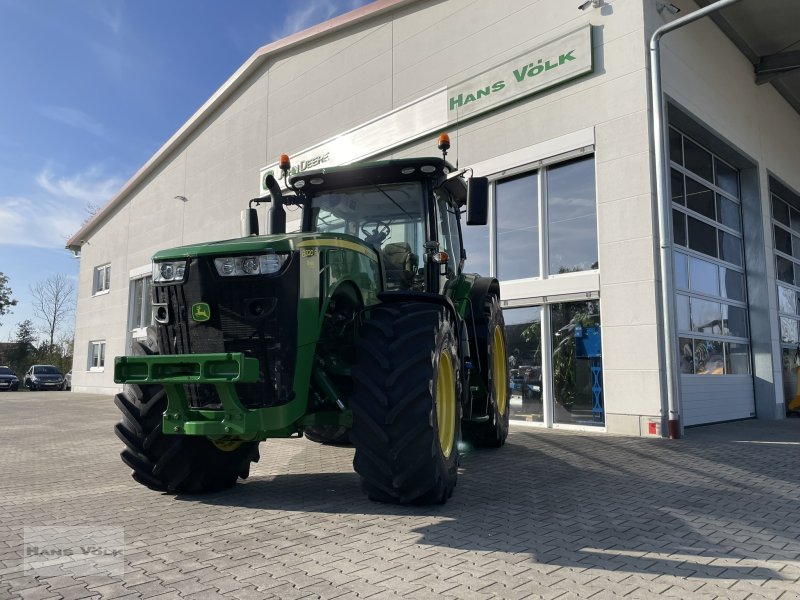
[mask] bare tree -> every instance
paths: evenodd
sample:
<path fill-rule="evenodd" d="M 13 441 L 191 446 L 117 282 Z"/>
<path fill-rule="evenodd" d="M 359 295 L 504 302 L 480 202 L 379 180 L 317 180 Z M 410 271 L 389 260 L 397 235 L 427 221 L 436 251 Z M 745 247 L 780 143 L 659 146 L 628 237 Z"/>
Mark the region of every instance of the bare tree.
<path fill-rule="evenodd" d="M 10 306 L 11 307 L 17 304 L 17 300 L 12 298 L 12 291 L 8 286 L 8 277 L 0 271 L 0 316 L 11 312 Z"/>
<path fill-rule="evenodd" d="M 64 275 L 57 274 L 33 285 L 29 288 L 35 317 L 44 324 L 43 331 L 49 340 L 49 350 L 54 347 L 56 336 L 68 321 L 74 311 L 74 301 L 75 289 L 73 281 Z"/>

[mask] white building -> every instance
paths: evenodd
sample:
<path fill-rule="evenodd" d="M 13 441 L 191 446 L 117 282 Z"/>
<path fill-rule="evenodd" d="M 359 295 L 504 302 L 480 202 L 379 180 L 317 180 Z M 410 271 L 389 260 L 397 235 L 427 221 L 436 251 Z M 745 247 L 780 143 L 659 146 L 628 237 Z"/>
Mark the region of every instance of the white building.
<path fill-rule="evenodd" d="M 490 178 L 492 203 L 489 226 L 464 229 L 468 270 L 495 275 L 501 283 L 512 369 L 512 418 L 553 427 L 599 427 L 616 434 L 665 435 L 669 418 L 684 426 L 744 418 L 781 419 L 795 394 L 794 362 L 800 319 L 800 70 L 800 52 L 796 48 L 800 8 L 789 0 L 744 0 L 662 35 L 660 53 L 668 147 L 667 188 L 662 200 L 658 194 L 648 45 L 656 29 L 710 5 L 711 1 L 601 0 L 577 6 L 578 0 L 507 0 L 503 2 L 381 0 L 259 49 L 67 244 L 81 256 L 73 387 L 82 392 L 115 393 L 112 364 L 149 323 L 150 258 L 157 249 L 239 236 L 239 210 L 261 193 L 260 176 L 285 151 L 297 168 L 343 164 L 354 160 L 436 155 L 435 138 L 447 130 L 454 144 L 447 158 Z M 663 254 L 674 264 L 662 286 L 658 202 L 672 219 Z"/>

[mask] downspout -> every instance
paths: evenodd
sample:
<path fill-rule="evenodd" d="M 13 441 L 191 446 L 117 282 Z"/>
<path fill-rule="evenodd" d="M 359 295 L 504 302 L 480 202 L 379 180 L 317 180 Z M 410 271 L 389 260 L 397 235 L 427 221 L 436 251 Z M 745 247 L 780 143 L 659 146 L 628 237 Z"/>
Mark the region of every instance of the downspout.
<path fill-rule="evenodd" d="M 677 353 L 676 334 L 674 319 L 674 293 L 672 263 L 672 245 L 670 220 L 671 212 L 671 199 L 667 197 L 667 179 L 669 171 L 665 115 L 661 78 L 660 51 L 660 40 L 665 34 L 689 24 L 741 0 L 719 0 L 692 13 L 659 27 L 653 34 L 650 41 L 650 67 L 653 141 L 656 181 L 656 194 L 659 224 L 661 295 L 661 309 L 664 328 L 663 346 L 666 382 L 669 439 L 677 439 L 681 435 L 680 412 L 680 400 L 677 369 L 675 365 Z"/>

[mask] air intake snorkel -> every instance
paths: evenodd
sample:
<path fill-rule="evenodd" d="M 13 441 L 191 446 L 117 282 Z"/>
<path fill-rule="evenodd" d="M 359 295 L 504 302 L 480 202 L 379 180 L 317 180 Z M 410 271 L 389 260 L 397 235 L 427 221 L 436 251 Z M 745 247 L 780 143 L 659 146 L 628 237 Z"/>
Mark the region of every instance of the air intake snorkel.
<path fill-rule="evenodd" d="M 286 214 L 284 209 L 282 191 L 280 186 L 272 174 L 268 174 L 265 179 L 265 183 L 271 197 L 271 207 L 269 211 L 269 222 L 270 234 L 282 234 L 286 232 Z"/>

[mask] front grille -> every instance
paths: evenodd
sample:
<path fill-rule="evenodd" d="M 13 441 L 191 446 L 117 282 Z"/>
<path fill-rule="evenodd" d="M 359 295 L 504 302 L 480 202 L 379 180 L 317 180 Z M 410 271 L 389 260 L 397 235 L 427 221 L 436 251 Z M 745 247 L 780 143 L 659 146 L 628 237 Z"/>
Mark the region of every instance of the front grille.
<path fill-rule="evenodd" d="M 260 372 L 259 382 L 249 384 L 236 384 L 237 394 L 245 406 L 252 408 L 282 405 L 294 398 L 292 388 L 295 364 L 297 337 L 297 312 L 299 292 L 299 261 L 292 255 L 279 276 L 262 276 L 220 277 L 216 271 L 212 258 L 204 257 L 189 260 L 186 281 L 181 285 L 155 286 L 155 302 L 168 304 L 169 323 L 158 325 L 159 347 L 162 354 L 194 354 L 228 352 L 240 352 L 259 360 Z M 213 409 L 222 406 L 213 385 L 185 385 L 187 397 L 191 407 Z M 196 323 L 191 316 L 192 304 L 203 302 L 210 306 L 210 320 Z"/>

